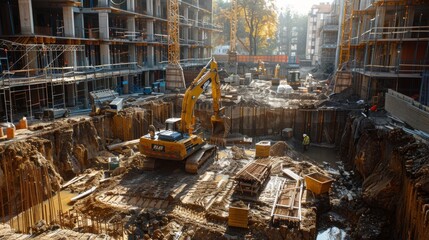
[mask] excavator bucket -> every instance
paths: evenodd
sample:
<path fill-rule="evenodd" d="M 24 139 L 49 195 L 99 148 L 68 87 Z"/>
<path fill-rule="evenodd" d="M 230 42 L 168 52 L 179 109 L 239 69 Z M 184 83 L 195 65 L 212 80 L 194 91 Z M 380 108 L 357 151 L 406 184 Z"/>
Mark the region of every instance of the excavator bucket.
<path fill-rule="evenodd" d="M 229 132 L 230 128 L 228 118 L 224 117 L 220 117 L 222 118 L 213 118 L 211 119 L 212 127 L 212 133 L 210 141 L 212 144 L 216 144 L 224 146 L 226 145 L 226 138 Z"/>

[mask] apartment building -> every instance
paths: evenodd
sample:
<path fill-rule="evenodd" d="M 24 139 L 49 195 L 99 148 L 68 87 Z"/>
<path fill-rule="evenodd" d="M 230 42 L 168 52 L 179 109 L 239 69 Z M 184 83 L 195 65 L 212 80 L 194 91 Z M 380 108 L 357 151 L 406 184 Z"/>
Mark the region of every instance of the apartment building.
<path fill-rule="evenodd" d="M 348 61 L 344 62 L 342 70 L 351 72 L 354 86 L 360 96 L 364 99 L 371 100 L 376 103 L 383 98 L 388 89 L 392 89 L 427 105 L 429 96 L 429 2 L 417 0 L 375 0 L 352 0 L 346 2 L 346 8 L 344 25 L 345 31 L 351 33 L 345 35 L 341 41 L 350 43 L 343 46 L 345 55 L 349 55 Z"/>
<path fill-rule="evenodd" d="M 318 52 L 320 52 L 320 64 L 324 70 L 335 70 L 336 66 L 337 48 L 338 37 L 340 25 L 338 24 L 340 23 L 339 19 L 341 10 L 340 5 L 340 0 L 336 0 L 332 2 L 330 12 L 324 15 L 320 29 L 318 31 L 318 36 L 320 39 L 320 43 Z"/>
<path fill-rule="evenodd" d="M 138 92 L 156 80 L 164 78 L 168 57 L 168 0 L 0 0 L 0 51 L 1 69 L 0 114 L 11 117 L 17 113 L 33 116 L 34 112 L 46 107 L 88 108 L 89 91 L 103 89 L 113 89 L 123 94 Z M 220 30 L 212 24 L 212 0 L 181 0 L 179 9 L 180 23 L 179 28 L 181 65 L 185 67 L 205 64 L 207 58 L 211 56 L 211 40 L 213 31 Z"/>
<path fill-rule="evenodd" d="M 321 3 L 317 5 L 313 5 L 308 15 L 307 28 L 306 56 L 306 58 L 311 60 L 312 65 L 316 65 L 320 64 L 321 58 L 321 51 L 320 47 L 321 45 L 320 30 L 324 20 L 331 10 L 331 3 Z"/>

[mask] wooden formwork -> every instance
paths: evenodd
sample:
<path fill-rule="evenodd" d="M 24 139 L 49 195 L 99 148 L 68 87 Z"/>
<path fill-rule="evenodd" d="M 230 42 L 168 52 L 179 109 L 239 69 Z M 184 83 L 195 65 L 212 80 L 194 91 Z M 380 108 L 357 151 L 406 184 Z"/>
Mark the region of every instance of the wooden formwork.
<path fill-rule="evenodd" d="M 259 194 L 267 180 L 268 180 L 271 172 L 271 165 L 269 159 L 258 159 L 251 162 L 241 169 L 236 175 L 235 179 L 238 183 L 237 190 L 243 194 L 248 194 L 252 196 Z"/>
<path fill-rule="evenodd" d="M 271 214 L 271 218 L 273 223 L 278 222 L 291 222 L 295 223 L 300 222 L 302 218 L 301 209 L 301 201 L 303 190 L 303 184 L 301 179 L 296 180 L 287 180 L 282 183 L 278 189 L 276 195 Z"/>
<path fill-rule="evenodd" d="M 248 207 L 244 208 L 230 206 L 229 210 L 228 225 L 233 227 L 248 228 L 248 217 L 249 209 Z"/>

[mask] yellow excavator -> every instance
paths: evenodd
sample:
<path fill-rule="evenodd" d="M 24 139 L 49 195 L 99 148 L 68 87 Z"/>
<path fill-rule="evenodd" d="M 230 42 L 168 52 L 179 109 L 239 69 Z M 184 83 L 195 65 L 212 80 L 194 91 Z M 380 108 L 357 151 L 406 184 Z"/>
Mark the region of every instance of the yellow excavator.
<path fill-rule="evenodd" d="M 182 104 L 181 118 L 170 118 L 166 120 L 165 126 L 165 130 L 160 131 L 156 131 L 155 127 L 151 125 L 149 128 L 149 134 L 140 137 L 139 151 L 146 156 L 151 162 L 147 165 L 155 166 L 157 162 L 165 160 L 180 161 L 186 160 L 185 168 L 188 173 L 196 173 L 208 160 L 213 159 L 216 153 L 216 146 L 207 144 L 201 136 L 194 134 L 195 117 L 194 114 L 194 107 L 201 93 L 211 85 L 211 90 L 213 101 L 213 115 L 211 116 L 212 130 L 212 138 L 217 138 L 226 137 L 228 130 L 222 110 L 220 107 L 221 93 L 217 62 L 212 58 L 209 62 L 200 72 L 189 87 L 186 90 Z"/>

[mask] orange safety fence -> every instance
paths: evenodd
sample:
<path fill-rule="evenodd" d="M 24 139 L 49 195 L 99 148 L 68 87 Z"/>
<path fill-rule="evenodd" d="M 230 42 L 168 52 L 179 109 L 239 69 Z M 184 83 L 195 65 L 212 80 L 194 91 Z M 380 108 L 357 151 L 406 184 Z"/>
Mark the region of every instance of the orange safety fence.
<path fill-rule="evenodd" d="M 260 60 L 264 62 L 285 63 L 289 62 L 288 61 L 288 56 L 286 55 L 258 55 L 254 56 L 244 55 L 238 55 L 237 57 L 237 61 L 240 62 L 251 62 L 256 63 Z"/>

